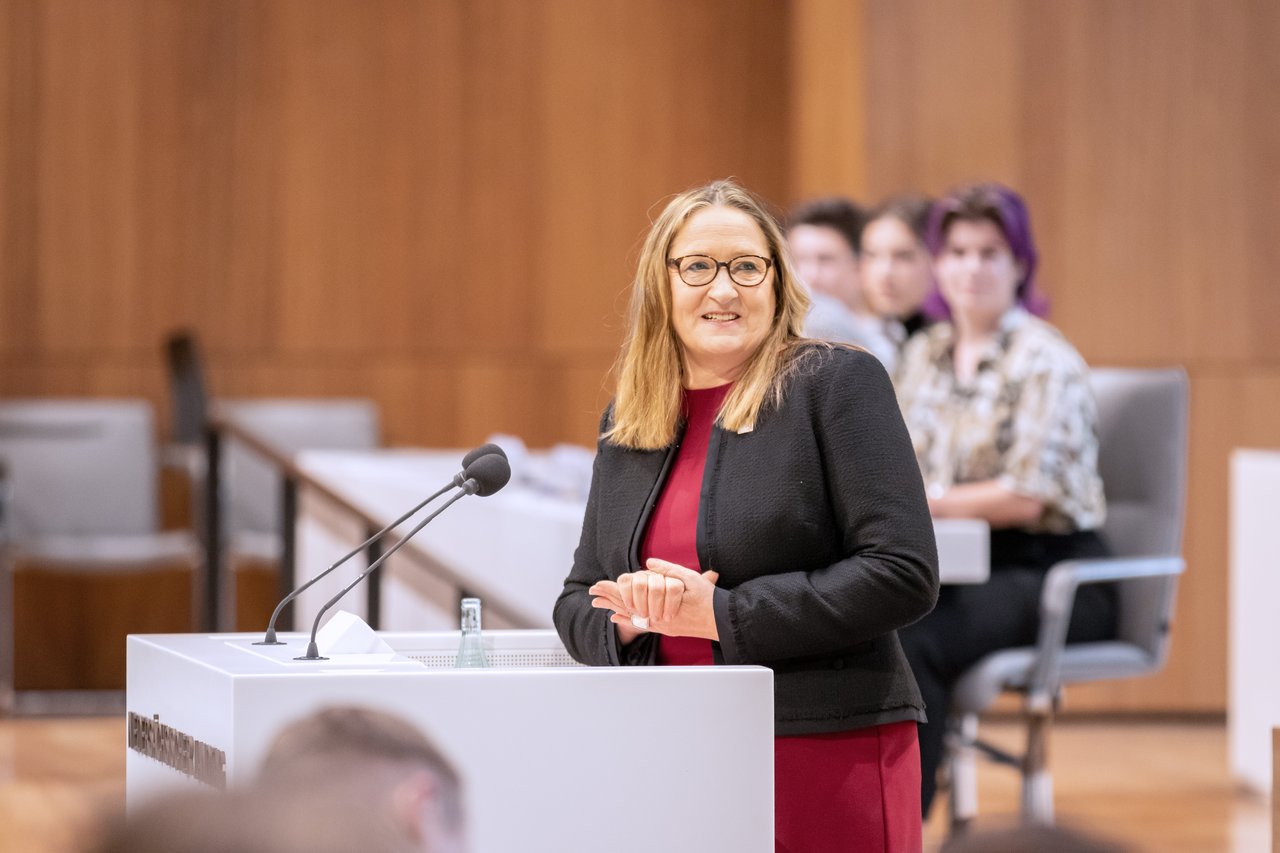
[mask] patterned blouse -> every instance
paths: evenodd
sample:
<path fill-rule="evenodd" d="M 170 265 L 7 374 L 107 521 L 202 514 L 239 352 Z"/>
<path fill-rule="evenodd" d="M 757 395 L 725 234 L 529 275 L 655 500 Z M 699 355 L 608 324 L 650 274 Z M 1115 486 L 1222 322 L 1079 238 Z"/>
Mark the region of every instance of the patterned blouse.
<path fill-rule="evenodd" d="M 1016 493 L 1039 499 L 1046 508 L 1039 521 L 1027 529 L 1033 532 L 1065 533 L 1099 527 L 1105 518 L 1103 487 L 1097 471 L 1098 446 L 1096 406 L 1088 382 L 1087 366 L 1079 354 L 1056 328 L 1016 306 L 1003 316 L 992 344 L 980 359 L 974 378 L 966 384 L 956 378 L 953 361 L 954 332 L 951 323 L 939 323 L 914 336 L 907 344 L 896 377 L 898 397 L 928 492 L 933 495 L 952 485 L 994 479 Z"/>

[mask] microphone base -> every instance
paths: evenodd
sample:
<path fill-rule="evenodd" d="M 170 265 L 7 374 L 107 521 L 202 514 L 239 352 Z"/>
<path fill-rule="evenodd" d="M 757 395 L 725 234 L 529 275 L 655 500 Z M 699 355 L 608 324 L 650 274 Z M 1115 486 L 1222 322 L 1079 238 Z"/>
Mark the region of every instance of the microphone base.
<path fill-rule="evenodd" d="M 314 638 L 314 627 L 313 630 L 313 638 L 308 645 L 306 652 L 303 656 L 296 657 L 295 660 L 306 661 L 317 661 L 328 660 L 328 658 L 319 655 L 317 643 Z"/>
<path fill-rule="evenodd" d="M 288 645 L 285 642 L 276 640 L 270 641 L 263 640 L 254 642 L 253 645 L 262 646 L 273 646 Z"/>

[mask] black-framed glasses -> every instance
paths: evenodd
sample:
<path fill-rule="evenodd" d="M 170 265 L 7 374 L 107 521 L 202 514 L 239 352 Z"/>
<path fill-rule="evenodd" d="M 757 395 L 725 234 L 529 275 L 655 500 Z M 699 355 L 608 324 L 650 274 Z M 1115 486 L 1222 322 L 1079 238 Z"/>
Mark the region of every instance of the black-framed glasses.
<path fill-rule="evenodd" d="M 680 278 L 687 285 L 697 287 L 709 285 L 715 278 L 722 266 L 726 269 L 731 280 L 736 284 L 747 287 L 753 287 L 763 282 L 773 262 L 767 258 L 755 255 L 741 255 L 726 261 L 719 261 L 709 256 L 693 254 L 667 260 L 668 265 L 677 271 Z"/>

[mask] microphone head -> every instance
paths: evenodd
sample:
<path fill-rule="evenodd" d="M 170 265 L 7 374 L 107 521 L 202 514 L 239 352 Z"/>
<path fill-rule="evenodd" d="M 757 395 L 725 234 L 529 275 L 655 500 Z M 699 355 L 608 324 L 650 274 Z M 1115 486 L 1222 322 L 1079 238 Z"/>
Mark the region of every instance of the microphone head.
<path fill-rule="evenodd" d="M 486 443 L 468 452 L 462 459 L 462 467 L 465 471 L 476 460 L 486 455 L 495 454 L 505 459 L 508 457 L 505 452 L 499 445 L 492 443 Z"/>
<path fill-rule="evenodd" d="M 505 456 L 495 453 L 491 453 L 478 457 L 466 467 L 464 473 L 469 483 L 475 484 L 473 493 L 482 496 L 488 496 L 503 488 L 509 481 L 511 472 L 509 463 Z"/>

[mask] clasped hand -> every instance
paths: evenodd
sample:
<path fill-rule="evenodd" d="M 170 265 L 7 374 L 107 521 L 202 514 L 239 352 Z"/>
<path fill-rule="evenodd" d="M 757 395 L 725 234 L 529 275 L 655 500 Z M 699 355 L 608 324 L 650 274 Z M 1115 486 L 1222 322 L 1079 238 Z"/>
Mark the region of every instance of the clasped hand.
<path fill-rule="evenodd" d="M 593 607 L 613 611 L 610 617 L 625 644 L 644 630 L 633 626 L 632 617 L 648 619 L 648 631 L 674 636 L 685 636 L 719 640 L 714 618 L 713 597 L 718 574 L 713 571 L 701 573 L 667 561 L 652 558 L 647 561 L 645 570 L 621 575 L 616 581 L 599 581 L 589 589 Z"/>

